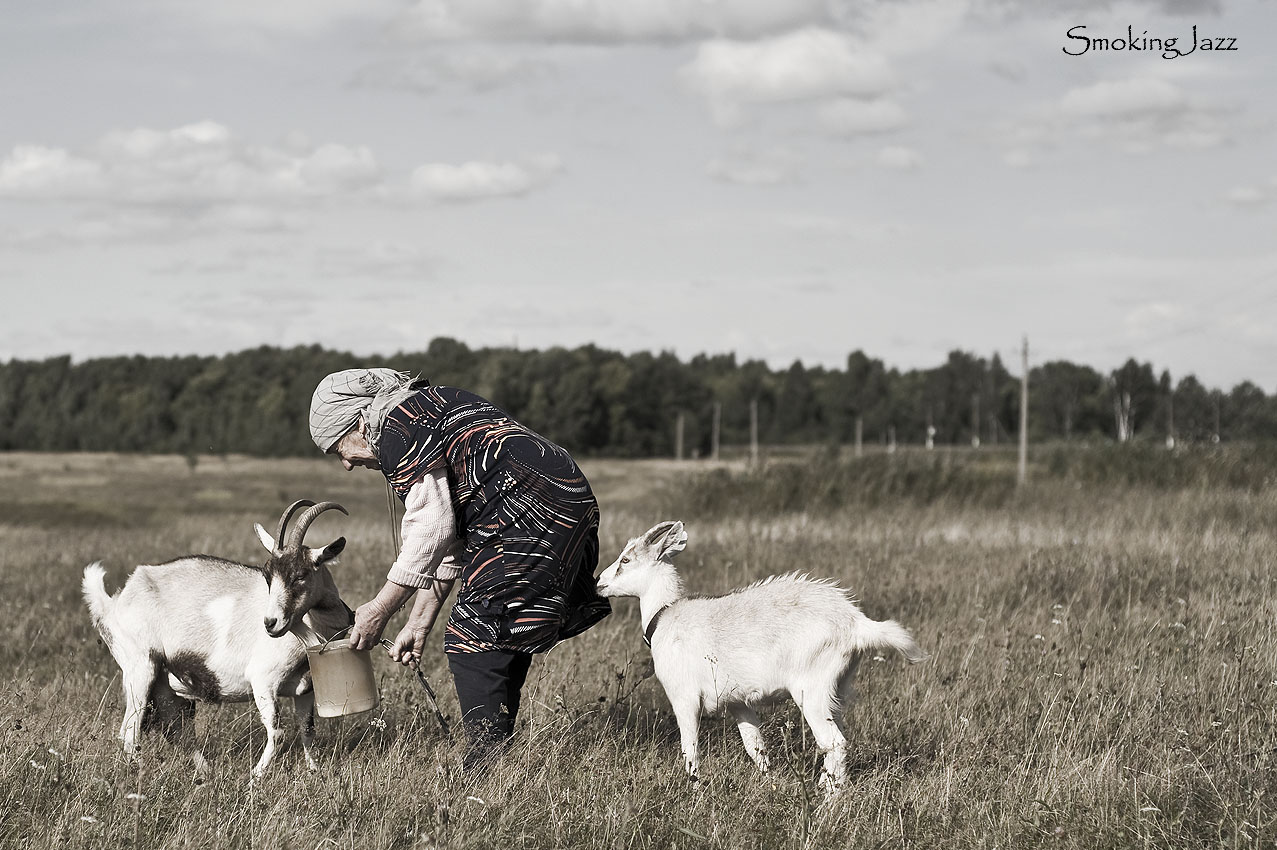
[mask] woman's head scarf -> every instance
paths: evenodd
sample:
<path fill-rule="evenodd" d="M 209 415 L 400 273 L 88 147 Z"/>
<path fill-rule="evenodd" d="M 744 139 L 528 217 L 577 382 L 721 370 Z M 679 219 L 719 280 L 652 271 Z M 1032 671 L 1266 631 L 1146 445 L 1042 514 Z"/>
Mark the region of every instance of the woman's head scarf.
<path fill-rule="evenodd" d="M 407 374 L 386 368 L 344 370 L 330 374 L 320 381 L 312 396 L 309 419 L 309 425 L 312 438 L 321 451 L 327 452 L 347 433 L 356 426 L 361 416 L 368 422 L 367 440 L 373 451 L 377 451 L 386 414 L 417 391 L 411 387 L 414 379 Z"/>

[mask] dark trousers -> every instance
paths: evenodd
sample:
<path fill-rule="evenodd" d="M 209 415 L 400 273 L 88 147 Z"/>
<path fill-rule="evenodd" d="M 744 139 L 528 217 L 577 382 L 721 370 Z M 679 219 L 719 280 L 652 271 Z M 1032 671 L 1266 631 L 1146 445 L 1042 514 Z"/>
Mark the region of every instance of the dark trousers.
<path fill-rule="evenodd" d="M 476 653 L 451 653 L 447 655 L 462 715 L 462 723 L 470 743 L 463 764 L 467 769 L 475 766 L 512 736 L 520 702 L 521 692 L 532 658 L 530 653 L 495 650 Z"/>

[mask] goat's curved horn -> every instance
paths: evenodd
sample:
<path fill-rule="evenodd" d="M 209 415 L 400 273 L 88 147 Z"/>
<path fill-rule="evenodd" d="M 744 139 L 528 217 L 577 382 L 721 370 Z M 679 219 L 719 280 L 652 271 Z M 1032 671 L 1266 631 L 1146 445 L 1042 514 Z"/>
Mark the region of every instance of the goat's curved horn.
<path fill-rule="evenodd" d="M 336 509 L 344 514 L 349 515 L 347 510 L 337 502 L 325 501 L 310 507 L 300 516 L 295 524 L 288 542 L 288 548 L 297 548 L 302 545 L 306 532 L 313 521 L 323 512 L 330 509 Z"/>
<path fill-rule="evenodd" d="M 315 505 L 313 501 L 305 499 L 300 499 L 291 504 L 283 513 L 279 520 L 275 536 L 275 543 L 277 551 L 285 548 L 284 540 L 284 536 L 287 524 L 292 516 L 298 509 Z"/>

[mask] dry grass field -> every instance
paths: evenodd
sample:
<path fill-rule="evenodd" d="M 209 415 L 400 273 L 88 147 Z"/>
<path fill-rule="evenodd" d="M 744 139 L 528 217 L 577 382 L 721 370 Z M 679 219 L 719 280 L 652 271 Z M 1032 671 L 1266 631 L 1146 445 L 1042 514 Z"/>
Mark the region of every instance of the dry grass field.
<path fill-rule="evenodd" d="M 1085 474 L 1038 458 L 1030 486 L 1017 493 L 1005 460 L 905 454 L 843 462 L 826 457 L 749 475 L 665 462 L 584 462 L 602 504 L 604 564 L 627 539 L 666 517 L 685 520 L 691 540 L 679 563 L 693 593 L 719 593 L 769 574 L 797 570 L 836 578 L 855 591 L 869 616 L 901 620 L 932 657 L 911 668 L 895 657 L 862 664 L 861 699 L 849 712 L 851 786 L 827 802 L 814 791 L 818 753 L 792 705 L 771 710 L 764 730 L 773 748 L 773 773 L 757 775 L 728 719 L 710 719 L 702 730 L 702 782 L 689 785 L 679 764 L 677 728 L 657 681 L 638 677 L 646 659 L 634 600 L 619 600 L 613 617 L 534 663 L 514 748 L 486 776 L 460 777 L 457 742 L 441 736 L 412 676 L 380 657 L 375 661 L 384 703 L 370 714 L 319 722 L 320 771 L 308 772 L 291 732 L 267 779 L 250 787 L 247 774 L 265 742 L 255 710 L 248 704 L 198 710 L 197 731 L 213 775 L 197 783 L 189 756 L 155 738 L 138 765 L 124 759 L 115 736 L 122 708 L 118 670 L 90 624 L 78 592 L 82 567 L 100 558 L 113 591 L 132 567 L 195 551 L 260 562 L 252 521 L 268 525 L 297 497 L 336 499 L 352 510 L 349 518 L 326 513 L 308 536 L 315 541 L 345 534 L 350 544 L 334 573 L 348 603 L 359 604 L 379 585 L 392 554 L 383 481 L 375 472 L 344 473 L 334 461 L 87 455 L 0 455 L 0 841 L 4 847 L 572 848 L 1043 847 L 1271 847 L 1277 844 L 1277 640 L 1274 636 L 1277 486 L 1239 450 L 1152 483 Z M 447 713 L 457 714 L 444 659 L 436 654 L 424 664 Z"/>

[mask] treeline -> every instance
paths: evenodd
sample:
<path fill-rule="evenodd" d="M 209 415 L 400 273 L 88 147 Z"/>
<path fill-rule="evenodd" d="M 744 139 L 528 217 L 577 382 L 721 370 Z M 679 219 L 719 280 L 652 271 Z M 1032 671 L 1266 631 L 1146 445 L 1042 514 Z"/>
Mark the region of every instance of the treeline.
<path fill-rule="evenodd" d="M 687 455 L 708 454 L 715 408 L 720 409 L 722 446 L 748 443 L 752 401 L 757 403 L 759 438 L 764 444 L 852 442 L 858 423 L 865 443 L 922 443 L 929 433 L 936 444 L 969 444 L 976 433 L 985 444 L 1010 441 L 1018 428 L 1019 384 L 996 355 L 988 359 L 957 350 L 936 368 L 901 371 L 855 350 L 839 370 L 795 364 L 778 371 L 757 360 L 738 362 L 734 355 L 697 355 L 685 363 L 670 352 L 623 354 L 591 346 L 530 351 L 502 348 L 472 349 L 453 339 L 437 338 L 422 352 L 364 357 L 314 346 L 285 349 L 263 347 L 218 357 L 118 357 L 73 363 L 69 357 L 0 363 L 0 450 L 123 451 L 182 453 L 243 453 L 266 456 L 314 454 L 306 423 L 310 396 L 320 377 L 334 370 L 380 364 L 422 375 L 434 383 L 464 387 L 493 400 L 519 420 L 577 453 L 637 457 L 673 454 L 677 418 L 682 414 Z M 1277 438 L 1277 400 L 1247 381 L 1226 392 L 1207 388 L 1190 375 L 1177 379 L 1132 360 L 1110 374 L 1060 360 L 1030 370 L 1030 439 L 1089 438 L 1163 440 L 1172 432 L 1179 442 Z"/>

